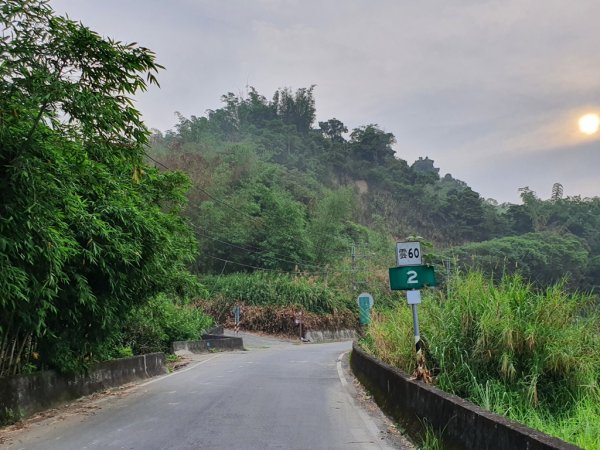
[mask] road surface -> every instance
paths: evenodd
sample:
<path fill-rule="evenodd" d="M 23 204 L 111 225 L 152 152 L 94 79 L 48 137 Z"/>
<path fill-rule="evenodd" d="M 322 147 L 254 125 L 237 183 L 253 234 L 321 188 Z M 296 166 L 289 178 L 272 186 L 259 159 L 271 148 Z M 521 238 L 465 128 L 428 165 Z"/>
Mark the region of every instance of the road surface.
<path fill-rule="evenodd" d="M 23 430 L 13 433 L 0 447 L 11 449 L 69 450 L 96 449 L 261 449 L 376 449 L 399 448 L 399 443 L 391 441 L 386 430 L 356 402 L 351 394 L 352 386 L 346 381 L 349 377 L 339 360 L 340 355 L 351 350 L 351 342 L 323 344 L 300 344 L 243 334 L 246 351 L 226 352 L 197 355 L 189 366 L 176 372 L 135 385 L 121 395 L 107 396 L 84 403 L 75 413 L 58 415 L 27 426 Z"/>

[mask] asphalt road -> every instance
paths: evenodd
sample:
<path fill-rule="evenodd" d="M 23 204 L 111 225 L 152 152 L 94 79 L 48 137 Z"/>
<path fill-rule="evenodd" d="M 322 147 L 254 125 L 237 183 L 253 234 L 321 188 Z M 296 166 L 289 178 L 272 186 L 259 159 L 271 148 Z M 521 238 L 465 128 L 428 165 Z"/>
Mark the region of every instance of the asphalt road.
<path fill-rule="evenodd" d="M 373 449 L 390 448 L 390 442 L 384 438 L 385 433 L 354 399 L 338 357 L 351 349 L 351 342 L 324 344 L 299 344 L 243 335 L 247 351 L 228 352 L 200 355 L 187 367 L 169 375 L 152 379 L 131 388 L 123 395 L 97 399 L 85 410 L 48 419 L 27 427 L 3 444 L 9 449 L 77 450 L 86 449 L 226 449 Z"/>

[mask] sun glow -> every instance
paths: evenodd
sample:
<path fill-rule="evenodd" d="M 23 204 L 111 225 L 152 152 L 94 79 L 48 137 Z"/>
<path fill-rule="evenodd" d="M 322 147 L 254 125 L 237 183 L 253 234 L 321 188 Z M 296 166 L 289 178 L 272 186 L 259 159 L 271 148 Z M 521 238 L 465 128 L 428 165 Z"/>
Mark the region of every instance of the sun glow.
<path fill-rule="evenodd" d="M 590 135 L 597 133 L 600 127 L 600 118 L 598 114 L 590 113 L 583 116 L 579 118 L 578 123 L 580 131 L 585 134 Z"/>

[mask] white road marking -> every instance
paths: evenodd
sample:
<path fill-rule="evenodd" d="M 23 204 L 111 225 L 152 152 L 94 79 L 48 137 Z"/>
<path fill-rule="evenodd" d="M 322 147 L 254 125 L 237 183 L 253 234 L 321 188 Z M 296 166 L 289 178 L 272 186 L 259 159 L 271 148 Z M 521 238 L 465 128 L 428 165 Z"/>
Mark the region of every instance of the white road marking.
<path fill-rule="evenodd" d="M 342 359 L 344 355 L 349 352 L 345 352 L 341 353 L 338 357 L 337 362 L 337 370 L 341 383 L 345 388 L 348 384 L 343 373 L 342 366 Z"/>
<path fill-rule="evenodd" d="M 380 431 L 375 423 L 362 409 L 359 405 L 356 405 L 356 403 L 348 390 L 348 383 L 344 375 L 342 367 L 342 359 L 348 351 L 339 354 L 337 361 L 337 368 L 338 376 L 346 394 L 348 397 L 350 404 L 354 404 L 357 412 L 374 439 L 373 444 L 378 446 L 383 449 L 389 449 L 389 447 L 383 443 L 379 442 Z"/>
<path fill-rule="evenodd" d="M 171 373 L 151 380 L 139 385 L 140 387 L 148 385 L 158 381 L 163 380 L 169 377 L 186 372 L 195 368 L 207 362 L 219 357 L 221 355 L 215 355 L 215 356 L 199 362 L 195 364 L 190 367 L 176 371 Z"/>

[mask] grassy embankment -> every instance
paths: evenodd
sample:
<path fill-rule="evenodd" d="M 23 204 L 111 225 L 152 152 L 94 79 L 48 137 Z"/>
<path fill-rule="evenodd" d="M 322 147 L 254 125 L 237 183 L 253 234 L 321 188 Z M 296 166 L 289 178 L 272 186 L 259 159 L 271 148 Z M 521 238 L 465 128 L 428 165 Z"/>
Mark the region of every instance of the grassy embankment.
<path fill-rule="evenodd" d="M 586 295 L 569 293 L 559 284 L 539 292 L 518 277 L 507 277 L 496 285 L 479 272 L 450 279 L 449 296 L 440 290 L 427 293 L 419 309 L 422 335 L 426 338 L 428 365 L 436 375 L 435 383 L 442 389 L 468 399 L 485 408 L 587 449 L 600 448 L 600 316 L 596 299 Z M 362 344 L 369 351 L 388 363 L 411 373 L 415 367 L 411 310 L 402 302 L 395 307 L 378 312 Z"/>

